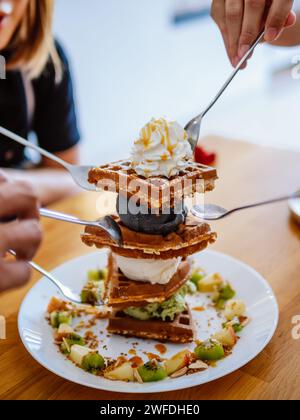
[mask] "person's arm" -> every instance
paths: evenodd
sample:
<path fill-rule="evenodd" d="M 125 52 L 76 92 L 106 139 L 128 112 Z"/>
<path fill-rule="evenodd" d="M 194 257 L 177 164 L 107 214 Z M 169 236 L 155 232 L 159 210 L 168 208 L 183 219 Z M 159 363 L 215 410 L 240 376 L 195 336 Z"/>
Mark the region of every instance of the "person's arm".
<path fill-rule="evenodd" d="M 0 292 L 12 288 L 21 286 L 28 281 L 31 271 L 25 260 L 32 259 L 41 241 L 41 230 L 38 220 L 39 216 L 38 211 L 38 200 L 30 185 L 23 182 L 13 182 L 9 181 L 0 172 Z M 9 260 L 5 259 L 6 253 L 11 249 L 17 253 L 17 260 Z"/>
<path fill-rule="evenodd" d="M 70 175 L 63 169 L 54 162 L 48 159 L 43 158 L 41 167 L 30 170 L 23 170 L 5 169 L 3 170 L 9 179 L 19 181 L 23 180 L 28 182 L 32 185 L 41 204 L 45 206 L 59 200 L 80 192 L 80 189 L 76 185 Z M 57 156 L 70 163 L 75 164 L 79 163 L 79 147 L 76 146 L 68 150 L 60 153 L 56 153 Z"/>
<path fill-rule="evenodd" d="M 79 148 L 78 144 L 80 136 L 77 124 L 77 119 L 72 79 L 69 63 L 64 51 L 61 46 L 57 43 L 57 50 L 61 60 L 63 69 L 63 76 L 61 81 L 57 83 L 55 77 L 55 71 L 52 63 L 48 63 L 47 67 L 41 76 L 32 82 L 35 95 L 35 110 L 32 130 L 36 133 L 39 145 L 46 150 L 72 164 L 79 164 Z M 50 160 L 43 158 L 40 166 L 36 169 L 24 171 L 6 170 L 6 173 L 14 179 L 23 179 L 32 183 L 43 205 L 46 205 L 79 192 L 80 190 L 75 184 L 71 177 L 66 171 Z"/>

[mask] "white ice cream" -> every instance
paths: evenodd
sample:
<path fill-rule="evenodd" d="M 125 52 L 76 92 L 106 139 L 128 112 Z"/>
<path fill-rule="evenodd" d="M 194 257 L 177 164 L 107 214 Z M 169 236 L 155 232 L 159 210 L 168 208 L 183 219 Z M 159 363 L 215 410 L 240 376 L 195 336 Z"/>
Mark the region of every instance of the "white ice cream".
<path fill-rule="evenodd" d="M 141 130 L 139 139 L 136 140 L 132 151 L 132 166 L 139 175 L 147 178 L 153 176 L 163 176 L 167 177 L 176 176 L 185 165 L 187 159 L 192 158 L 192 152 L 186 131 L 175 121 L 168 121 L 164 119 L 153 119 Z"/>
<path fill-rule="evenodd" d="M 166 260 L 144 259 L 133 259 L 121 256 L 115 254 L 114 256 L 116 260 L 118 266 L 123 273 L 127 278 L 135 281 L 148 282 L 152 284 L 167 284 L 171 279 L 177 271 L 180 263 L 181 263 L 181 258 L 178 258 Z"/>

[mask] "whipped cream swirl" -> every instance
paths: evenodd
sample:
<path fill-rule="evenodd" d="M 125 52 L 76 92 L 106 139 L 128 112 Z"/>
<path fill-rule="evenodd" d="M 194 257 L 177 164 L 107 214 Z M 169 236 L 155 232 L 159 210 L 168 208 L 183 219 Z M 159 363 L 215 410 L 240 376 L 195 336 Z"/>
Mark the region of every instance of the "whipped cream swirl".
<path fill-rule="evenodd" d="M 168 178 L 175 176 L 186 166 L 186 161 L 192 158 L 192 152 L 186 131 L 175 121 L 168 121 L 164 119 L 153 119 L 141 130 L 139 138 L 135 141 L 132 153 L 132 166 L 138 175 L 143 176 L 147 178 L 155 176 L 164 176 Z"/>

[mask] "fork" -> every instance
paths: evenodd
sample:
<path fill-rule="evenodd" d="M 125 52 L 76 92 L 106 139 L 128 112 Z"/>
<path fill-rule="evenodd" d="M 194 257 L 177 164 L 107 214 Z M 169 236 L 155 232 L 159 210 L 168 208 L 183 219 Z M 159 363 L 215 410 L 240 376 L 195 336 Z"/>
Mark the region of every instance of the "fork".
<path fill-rule="evenodd" d="M 88 175 L 93 166 L 81 165 L 73 165 L 68 163 L 62 159 L 49 152 L 42 148 L 32 143 L 18 135 L 7 129 L 1 126 L 0 127 L 0 134 L 1 134 L 22 145 L 25 147 L 31 148 L 43 156 L 57 163 L 66 169 L 70 174 L 77 185 L 86 190 L 93 191 L 97 191 L 97 186 L 93 185 L 88 182 Z"/>
<path fill-rule="evenodd" d="M 247 60 L 250 56 L 256 47 L 264 37 L 265 33 L 265 30 L 263 30 L 252 45 L 248 51 L 240 61 L 237 66 L 213 99 L 209 104 L 204 110 L 203 112 L 191 120 L 185 127 L 185 129 L 188 135 L 188 139 L 193 152 L 194 151 L 198 143 L 199 138 L 200 134 L 200 130 L 202 121 L 205 116 L 215 104 L 221 96 L 237 74 Z"/>
<path fill-rule="evenodd" d="M 82 302 L 79 294 L 75 292 L 58 280 L 57 278 L 35 263 L 31 261 L 27 261 L 28 265 L 41 274 L 50 280 L 58 289 L 63 296 L 68 300 L 77 304 L 82 304 Z M 106 303 L 102 300 L 97 301 L 97 306 L 104 306 L 105 304 Z M 17 256 L 15 251 L 11 250 L 7 251 L 15 257 Z"/>

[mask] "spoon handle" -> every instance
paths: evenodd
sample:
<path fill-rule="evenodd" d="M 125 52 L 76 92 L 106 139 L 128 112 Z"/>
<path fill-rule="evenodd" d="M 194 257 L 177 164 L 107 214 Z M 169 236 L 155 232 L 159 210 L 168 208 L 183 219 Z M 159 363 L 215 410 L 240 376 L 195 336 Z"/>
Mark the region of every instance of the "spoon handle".
<path fill-rule="evenodd" d="M 284 196 L 269 200 L 264 201 L 257 203 L 239 207 L 231 210 L 226 213 L 226 216 L 231 214 L 235 212 L 243 210 L 257 207 L 279 202 L 286 201 L 295 198 L 300 198 L 300 191 L 299 191 L 295 193 L 287 196 Z"/>
<path fill-rule="evenodd" d="M 44 217 L 53 219 L 67 222 L 80 225 L 86 226 L 90 224 L 91 224 L 91 222 L 85 221 L 78 218 L 74 216 L 47 209 L 41 208 L 40 211 L 40 215 Z"/>
<path fill-rule="evenodd" d="M 0 134 L 1 134 L 22 145 L 25 147 L 28 147 L 34 150 L 50 160 L 54 161 L 68 170 L 70 169 L 70 165 L 68 163 L 56 156 L 42 148 L 32 143 L 18 135 L 7 129 L 1 126 L 0 127 Z"/>
<path fill-rule="evenodd" d="M 56 279 L 48 272 L 41 267 L 35 263 L 31 261 L 27 261 L 27 264 L 33 268 L 35 270 L 47 278 L 64 294 L 63 291 L 63 287 L 61 283 Z M 8 253 L 15 257 L 17 256 L 14 250 L 9 250 Z"/>
<path fill-rule="evenodd" d="M 247 60 L 250 56 L 256 47 L 263 38 L 265 34 L 265 30 L 263 30 L 259 35 L 250 48 L 238 64 L 237 66 L 229 77 L 221 88 L 217 94 L 204 111 L 202 112 L 201 117 L 202 118 L 206 115 L 208 111 L 212 108 L 234 78 L 237 74 L 243 65 Z"/>

